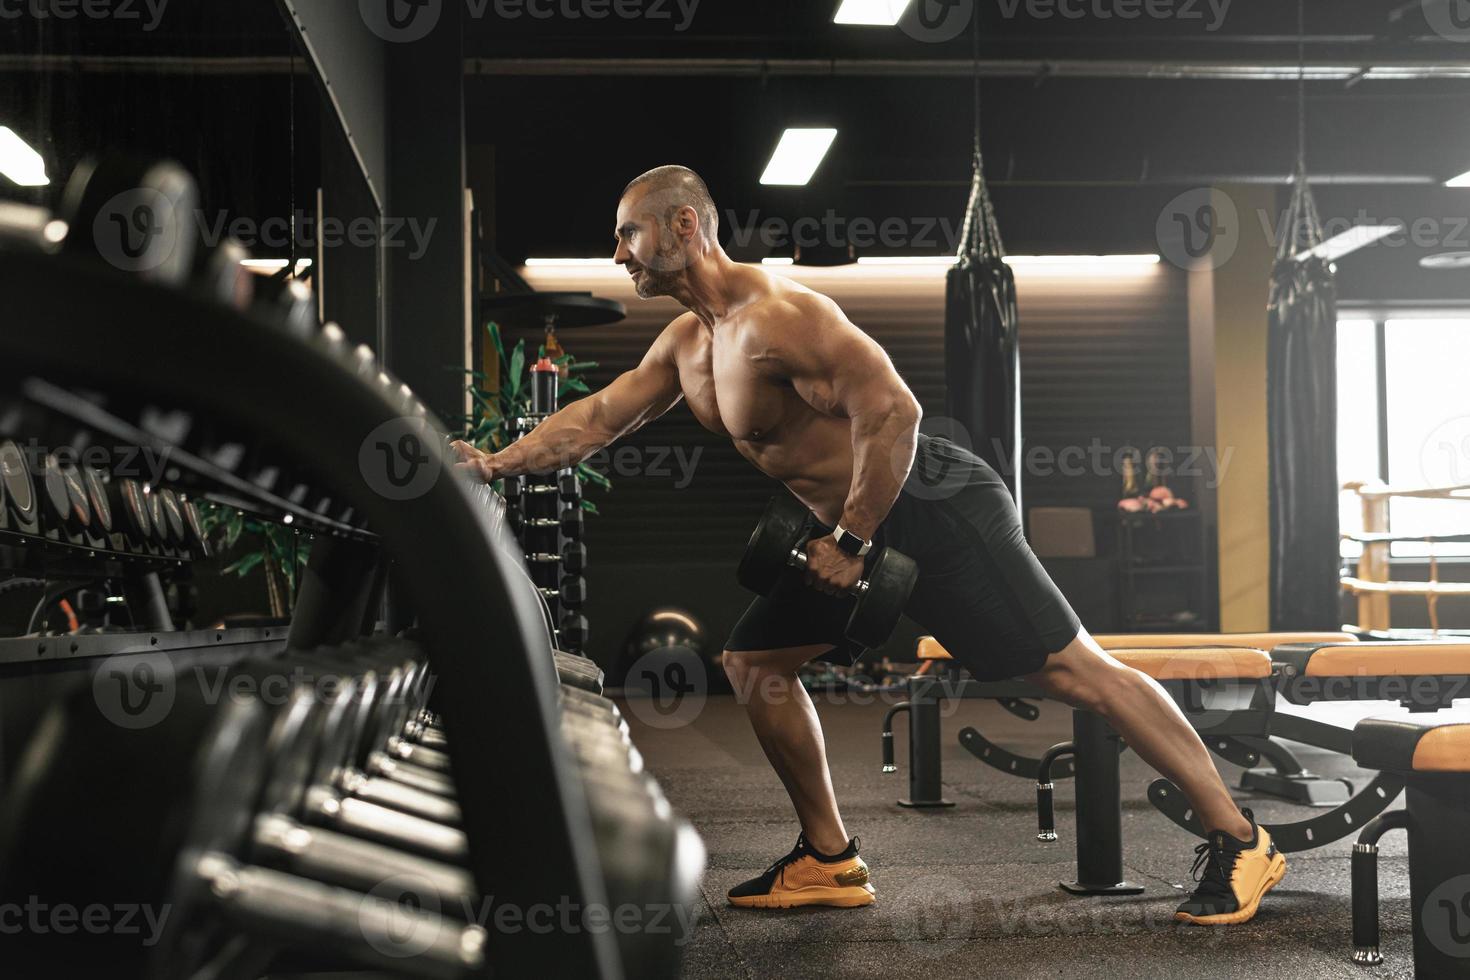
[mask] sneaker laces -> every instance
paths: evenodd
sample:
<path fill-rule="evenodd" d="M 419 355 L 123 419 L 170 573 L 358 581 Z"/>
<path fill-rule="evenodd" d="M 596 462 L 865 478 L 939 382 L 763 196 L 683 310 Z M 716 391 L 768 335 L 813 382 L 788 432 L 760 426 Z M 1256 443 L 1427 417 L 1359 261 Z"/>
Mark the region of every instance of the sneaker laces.
<path fill-rule="evenodd" d="M 796 845 L 791 852 L 775 861 L 772 865 L 767 868 L 764 875 L 775 875 L 787 866 L 812 851 L 803 831 L 798 837 Z"/>
<path fill-rule="evenodd" d="M 1224 896 L 1233 894 L 1230 881 L 1240 850 L 1223 846 L 1225 838 L 1221 837 L 1219 847 L 1213 840 L 1202 843 L 1195 848 L 1196 859 L 1191 869 L 1191 879 L 1200 884 L 1195 893 Z"/>

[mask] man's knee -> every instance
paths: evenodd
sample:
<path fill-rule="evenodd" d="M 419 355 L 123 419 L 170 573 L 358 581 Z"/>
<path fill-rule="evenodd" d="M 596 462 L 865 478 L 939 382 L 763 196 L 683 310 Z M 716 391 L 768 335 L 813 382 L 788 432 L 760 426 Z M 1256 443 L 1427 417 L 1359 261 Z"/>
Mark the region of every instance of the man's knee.
<path fill-rule="evenodd" d="M 1075 708 L 1106 715 L 1111 706 L 1123 701 L 1126 695 L 1146 683 L 1143 675 L 1129 667 L 1094 656 L 1063 659 L 1053 658 L 1043 670 L 1037 679 L 1048 695 Z"/>

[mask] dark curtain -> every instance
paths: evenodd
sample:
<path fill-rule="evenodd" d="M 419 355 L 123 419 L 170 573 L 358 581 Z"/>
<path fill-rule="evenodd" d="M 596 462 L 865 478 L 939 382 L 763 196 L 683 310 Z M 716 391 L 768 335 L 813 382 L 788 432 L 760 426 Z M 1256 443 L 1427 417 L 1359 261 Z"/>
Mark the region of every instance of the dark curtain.
<path fill-rule="evenodd" d="M 1321 225 L 1304 173 L 1299 170 L 1285 226 L 1291 232 L 1279 243 L 1269 298 L 1268 391 L 1271 533 L 1271 626 L 1273 630 L 1335 630 L 1342 624 L 1339 578 L 1338 474 L 1336 452 L 1336 287 L 1331 267 L 1322 258 L 1306 254 L 1322 241 Z"/>
<path fill-rule="evenodd" d="M 958 263 L 947 274 L 945 338 L 947 401 L 948 413 L 970 437 L 975 452 L 1001 474 L 1020 508 L 1020 374 L 1016 291 L 1013 273 L 1003 261 L 1004 252 L 996 219 L 984 179 L 982 161 L 977 152 Z"/>

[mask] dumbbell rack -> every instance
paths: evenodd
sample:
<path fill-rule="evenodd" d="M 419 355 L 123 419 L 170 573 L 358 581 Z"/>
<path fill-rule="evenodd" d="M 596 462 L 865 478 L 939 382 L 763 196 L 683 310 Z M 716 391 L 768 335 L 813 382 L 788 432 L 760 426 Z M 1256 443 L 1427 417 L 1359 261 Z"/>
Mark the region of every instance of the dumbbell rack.
<path fill-rule="evenodd" d="M 586 600 L 586 548 L 583 542 L 583 491 L 575 467 L 565 467 L 553 473 L 537 474 L 505 480 L 505 495 L 509 503 L 515 528 L 536 586 L 548 605 L 560 649 L 571 653 L 584 654 L 588 638 L 588 621 L 581 611 Z M 559 370 L 549 358 L 542 358 L 531 367 L 531 413 L 514 420 L 515 439 L 522 438 L 557 410 L 559 399 Z"/>
<path fill-rule="evenodd" d="M 288 639 L 269 636 L 274 651 L 319 651 L 363 630 L 376 554 L 389 560 L 420 622 L 416 637 L 434 674 L 434 715 L 453 737 L 455 799 L 467 844 L 464 865 L 478 894 L 515 908 L 605 908 L 631 884 L 647 890 L 650 907 L 687 897 L 697 871 L 697 846 L 634 842 L 627 832 L 642 827 L 662 836 L 692 834 L 672 823 L 666 803 L 639 817 L 626 806 L 631 799 L 645 809 L 646 779 L 630 762 L 608 763 L 624 751 L 625 730 L 608 721 L 578 727 L 559 671 L 546 670 L 547 637 L 514 542 L 496 543 L 497 522 L 463 481 L 439 477 L 420 494 L 389 494 L 383 474 L 370 475 L 372 440 L 418 420 L 444 435 L 418 399 L 387 372 L 365 348 L 351 348 L 340 329 L 305 330 L 280 318 L 221 306 L 209 296 L 116 274 L 95 261 L 34 251 L 6 254 L 0 265 L 0 289 L 6 290 L 8 328 L 0 333 L 0 400 L 44 412 L 80 436 L 165 451 L 171 488 L 230 503 L 315 535 L 312 559 Z M 498 976 L 676 976 L 676 944 L 652 936 L 664 959 L 652 969 L 617 936 L 600 930 L 569 930 L 546 935 L 524 929 L 490 934 L 486 960 Z M 193 739 L 169 737 L 183 721 L 177 707 L 165 726 L 137 729 L 139 738 L 185 753 Z M 130 752 L 126 761 L 167 791 L 166 759 Z M 192 422 L 173 433 L 147 423 L 146 407 L 158 403 Z M 121 819 L 93 823 L 90 836 L 118 848 L 131 825 Z M 433 437 L 421 447 L 434 472 L 453 473 L 446 446 Z M 241 800 L 203 793 L 192 797 L 233 818 L 246 810 Z M 237 868 L 221 866 L 216 894 L 243 897 Z M 3 855 L 18 862 L 53 853 L 28 839 Z M 89 683 L 68 704 L 96 714 Z M 194 650 L 218 649 L 220 634 L 191 641 Z M 227 353 L 229 372 L 200 370 Z M 37 882 L 52 881 L 54 870 L 37 860 Z M 80 879 L 108 870 L 105 862 L 79 870 Z M 220 725 L 226 727 L 236 701 L 226 698 Z M 675 862 L 635 867 L 642 857 Z M 229 764 L 218 771 L 242 775 L 244 766 Z M 303 904 L 298 919 L 318 910 Z M 224 778 L 226 790 L 244 783 Z"/>

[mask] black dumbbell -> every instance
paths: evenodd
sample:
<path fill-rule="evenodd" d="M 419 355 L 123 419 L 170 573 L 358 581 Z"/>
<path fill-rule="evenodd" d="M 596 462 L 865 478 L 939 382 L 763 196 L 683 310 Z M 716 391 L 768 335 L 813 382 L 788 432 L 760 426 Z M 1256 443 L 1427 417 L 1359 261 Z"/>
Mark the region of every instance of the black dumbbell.
<path fill-rule="evenodd" d="M 574 469 L 567 469 L 560 472 L 558 476 L 558 488 L 560 497 L 564 502 L 573 503 L 579 503 L 582 498 L 582 488 L 580 478 Z"/>
<path fill-rule="evenodd" d="M 577 541 L 583 537 L 584 527 L 584 513 L 580 505 L 573 505 L 562 510 L 559 520 L 560 528 L 563 535 L 570 540 Z"/>
<path fill-rule="evenodd" d="M 558 588 L 540 588 L 539 591 L 548 598 L 557 598 L 567 607 L 579 607 L 586 603 L 587 585 L 585 578 L 578 576 L 562 576 Z"/>
<path fill-rule="evenodd" d="M 197 188 L 193 178 L 175 163 L 112 155 L 99 159 L 89 159 L 75 168 L 64 192 L 61 215 L 69 228 L 61 247 L 66 253 L 97 256 L 121 271 L 165 284 L 182 285 L 190 275 L 199 238 L 196 230 Z"/>
<path fill-rule="evenodd" d="M 772 499 L 751 537 L 738 569 L 738 579 L 743 586 L 761 595 L 771 595 L 786 568 L 805 568 L 807 557 L 804 547 L 809 537 L 812 516 L 801 504 L 789 497 L 780 496 Z M 881 646 L 896 628 L 918 577 L 918 569 L 913 560 L 892 548 L 884 548 L 878 553 L 866 580 L 859 581 L 850 592 L 857 599 L 845 630 L 848 638 L 867 647 Z"/>
<path fill-rule="evenodd" d="M 585 649 L 589 636 L 589 625 L 586 617 L 579 614 L 564 616 L 557 631 L 560 648 L 564 650 L 577 651 Z"/>
<path fill-rule="evenodd" d="M 580 574 L 587 569 L 587 548 L 584 542 L 573 541 L 568 543 L 563 547 L 560 558 L 564 571 L 572 575 Z"/>

